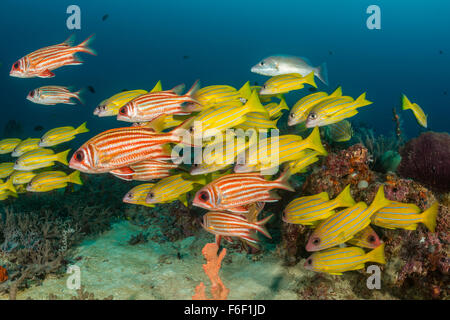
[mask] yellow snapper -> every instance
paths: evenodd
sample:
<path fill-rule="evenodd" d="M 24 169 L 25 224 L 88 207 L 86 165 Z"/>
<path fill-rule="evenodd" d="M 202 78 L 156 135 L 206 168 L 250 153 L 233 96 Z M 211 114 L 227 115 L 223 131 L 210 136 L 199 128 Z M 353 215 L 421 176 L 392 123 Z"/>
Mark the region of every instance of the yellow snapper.
<path fill-rule="evenodd" d="M 208 164 L 233 164 L 237 155 L 246 149 L 248 142 L 244 135 L 238 135 L 234 133 L 227 130 L 223 135 L 216 136 L 217 140 L 212 143 L 206 144 L 202 152 L 202 163 Z"/>
<path fill-rule="evenodd" d="M 380 227 L 392 229 L 400 228 L 408 230 L 416 230 L 418 223 L 423 223 L 431 232 L 435 232 L 437 214 L 439 210 L 439 203 L 437 202 L 433 203 L 430 207 L 422 213 L 421 212 L 420 208 L 413 204 L 410 204 L 392 201 L 389 205 L 377 211 L 372 217 L 372 223 Z"/>
<path fill-rule="evenodd" d="M 118 93 L 107 99 L 101 102 L 94 110 L 93 114 L 101 117 L 112 116 L 116 116 L 118 113 L 120 108 L 122 107 L 132 100 L 144 94 L 149 93 L 145 90 L 131 90 L 129 91 L 125 91 Z M 154 88 L 150 92 L 157 92 L 162 91 L 161 81 L 158 81 Z"/>
<path fill-rule="evenodd" d="M 238 91 L 234 87 L 227 85 L 214 85 L 205 87 L 200 89 L 194 93 L 193 98 L 201 104 L 203 108 L 207 108 L 212 107 L 216 105 L 221 105 L 225 104 L 229 105 L 233 101 L 240 105 L 244 104 L 249 98 L 251 94 L 251 89 L 249 83 L 250 82 L 246 82 Z"/>
<path fill-rule="evenodd" d="M 364 93 L 355 100 L 353 98 L 346 96 L 339 97 L 325 100 L 315 106 L 309 113 L 306 122 L 306 128 L 312 128 L 318 126 L 323 126 L 338 122 L 345 119 L 353 116 L 359 112 L 355 109 L 365 106 L 369 105 L 373 102 L 366 100 L 366 94 Z"/>
<path fill-rule="evenodd" d="M 15 170 L 24 171 L 31 171 L 37 169 L 46 167 L 53 166 L 55 161 L 57 161 L 65 165 L 68 165 L 67 156 L 70 151 L 70 149 L 57 154 L 54 153 L 53 150 L 47 149 L 36 149 L 28 152 L 19 157 L 16 161 L 14 167 Z"/>
<path fill-rule="evenodd" d="M 283 94 L 264 95 L 260 95 L 260 93 L 259 93 L 262 88 L 262 86 L 252 86 L 250 87 L 252 91 L 256 90 L 259 96 L 261 102 L 266 103 L 271 102 L 273 98 L 283 99 L 284 98 Z"/>
<path fill-rule="evenodd" d="M 285 99 L 282 96 L 281 99 L 279 103 L 277 103 L 273 102 L 266 105 L 264 105 L 269 114 L 270 119 L 277 119 L 280 117 L 281 117 L 283 109 L 284 110 L 289 110 L 289 108 L 286 103 Z"/>
<path fill-rule="evenodd" d="M 123 201 L 125 203 L 140 205 L 146 206 L 149 207 L 153 207 L 156 205 L 146 203 L 145 200 L 152 187 L 154 186 L 154 183 L 144 183 L 146 184 L 141 184 L 133 188 L 124 196 Z"/>
<path fill-rule="evenodd" d="M 61 171 L 47 171 L 38 174 L 29 182 L 26 189 L 31 192 L 45 192 L 66 187 L 68 183 L 72 183 L 82 185 L 82 182 L 80 178 L 80 171 L 75 171 L 68 175 Z"/>
<path fill-rule="evenodd" d="M 334 92 L 329 95 L 325 92 L 317 92 L 306 96 L 297 101 L 292 108 L 289 115 L 288 121 L 288 125 L 291 126 L 301 123 L 307 120 L 307 117 L 309 113 L 316 105 L 325 100 L 342 96 L 342 90 L 339 86 Z"/>
<path fill-rule="evenodd" d="M 62 127 L 55 128 L 50 130 L 43 135 L 39 143 L 39 147 L 48 147 L 60 144 L 64 142 L 70 141 L 74 139 L 76 135 L 90 131 L 86 127 L 86 122 L 85 122 L 79 126 L 80 127 L 76 128 L 70 126 Z"/>
<path fill-rule="evenodd" d="M 310 135 L 305 139 L 297 135 L 284 135 L 277 137 L 271 137 L 263 139 L 256 144 L 249 143 L 249 146 L 246 151 L 245 159 L 245 163 L 237 163 L 234 170 L 237 173 L 241 173 L 273 169 L 281 164 L 289 161 L 298 160 L 305 154 L 300 153 L 306 149 L 314 149 L 322 155 L 327 155 L 327 152 L 322 145 L 318 128 L 315 128 Z"/>
<path fill-rule="evenodd" d="M 349 244 L 354 245 L 360 247 L 371 248 L 373 249 L 379 246 L 382 242 L 374 230 L 369 225 L 364 229 L 356 234 L 353 238 L 346 242 Z"/>
<path fill-rule="evenodd" d="M 235 127 L 247 120 L 246 114 L 254 112 L 264 114 L 268 114 L 266 109 L 260 103 L 257 93 L 254 91 L 245 105 L 236 107 L 237 106 L 228 106 L 226 105 L 209 108 L 202 111 L 196 116 L 193 117 L 180 127 L 187 127 L 191 136 L 202 134 L 203 138 L 208 138 L 226 130 L 227 129 Z"/>
<path fill-rule="evenodd" d="M 19 185 L 26 184 L 31 181 L 31 179 L 35 177 L 36 175 L 37 174 L 31 171 L 15 171 L 11 174 L 10 178 L 12 181 L 14 185 Z"/>
<path fill-rule="evenodd" d="M 331 139 L 336 142 L 344 142 L 348 141 L 352 138 L 353 134 L 353 131 L 352 126 L 350 122 L 346 120 L 342 120 L 342 121 L 332 124 L 327 127 L 328 129 L 328 134 Z"/>
<path fill-rule="evenodd" d="M 5 163 L 0 163 L 0 179 L 2 179 L 8 177 L 13 173 L 14 169 L 14 163 L 12 162 L 7 162 Z"/>
<path fill-rule="evenodd" d="M 305 76 L 304 77 L 297 73 L 292 73 L 290 74 L 286 74 L 273 77 L 266 81 L 259 92 L 260 95 L 269 95 L 281 93 L 286 93 L 294 90 L 298 90 L 303 88 L 305 83 L 317 88 L 317 86 L 314 80 L 314 73 L 311 73 Z"/>
<path fill-rule="evenodd" d="M 329 200 L 328 193 L 324 192 L 316 195 L 301 197 L 293 200 L 287 205 L 284 211 L 283 221 L 289 223 L 307 225 L 316 225 L 318 221 L 323 220 L 331 216 L 335 213 L 334 209 L 342 207 L 351 207 L 355 205 L 355 202 L 350 193 L 350 185 L 348 185 L 334 200 Z"/>
<path fill-rule="evenodd" d="M 18 157 L 27 152 L 39 148 L 39 144 L 40 140 L 39 138 L 27 138 L 27 139 L 20 142 L 14 149 L 14 150 L 11 155 L 13 157 Z"/>
<path fill-rule="evenodd" d="M 187 179 L 181 174 L 177 174 L 163 179 L 154 184 L 149 191 L 147 195 L 145 200 L 147 204 L 166 203 L 175 201 L 176 200 L 180 200 L 186 207 L 188 206 L 186 194 L 194 189 L 194 185 L 197 184 L 203 185 L 207 183 L 204 176 L 199 176 L 195 178 Z"/>
<path fill-rule="evenodd" d="M 8 191 L 8 190 L 14 193 L 16 193 L 16 190 L 13 184 L 11 179 L 9 179 L 5 182 L 4 183 L 1 179 L 0 182 L 0 194 L 1 194 Z"/>
<path fill-rule="evenodd" d="M 291 173 L 291 174 L 302 173 L 306 172 L 307 170 L 306 168 L 310 165 L 318 161 L 320 159 L 316 156 L 318 156 L 321 154 L 315 150 L 307 149 L 303 151 L 302 150 L 302 155 L 300 159 L 288 162 L 288 167 Z"/>
<path fill-rule="evenodd" d="M 423 127 L 427 128 L 427 117 L 421 107 L 416 103 L 411 103 L 409 99 L 403 93 L 402 98 L 402 109 L 404 110 L 408 110 L 408 109 L 412 110 L 413 113 L 416 118 L 417 122 Z"/>
<path fill-rule="evenodd" d="M 21 139 L 15 138 L 8 138 L 0 141 L 0 154 L 6 154 L 12 152 L 15 148 L 21 141 Z"/>
<path fill-rule="evenodd" d="M 371 216 L 377 211 L 390 204 L 390 200 L 385 199 L 383 185 L 378 190 L 374 200 L 368 208 L 364 202 L 360 202 L 349 208 L 340 211 L 319 223 L 319 224 L 310 237 L 306 246 L 306 251 L 318 251 L 339 245 L 353 238 L 355 234 L 367 227 L 370 223 Z"/>
<path fill-rule="evenodd" d="M 328 273 L 334 275 L 342 275 L 343 272 L 354 270 L 362 269 L 365 267 L 365 263 L 369 262 L 373 262 L 381 264 L 385 264 L 384 243 L 366 254 L 363 249 L 356 247 L 333 248 L 318 252 L 313 254 L 307 258 L 304 267 L 309 270 Z"/>
<path fill-rule="evenodd" d="M 276 129 L 277 127 L 277 123 L 279 119 L 273 119 L 273 121 L 267 113 L 267 115 L 262 113 L 255 113 L 251 112 L 253 113 L 248 113 L 246 116 L 246 121 L 235 127 L 238 129 L 249 130 L 254 129 L 252 130 L 265 129 Z"/>
<path fill-rule="evenodd" d="M 4 190 L 6 191 L 0 192 L 0 201 L 3 201 L 9 198 L 9 197 L 13 197 L 17 198 L 18 197 L 17 193 L 13 192 L 9 190 Z"/>

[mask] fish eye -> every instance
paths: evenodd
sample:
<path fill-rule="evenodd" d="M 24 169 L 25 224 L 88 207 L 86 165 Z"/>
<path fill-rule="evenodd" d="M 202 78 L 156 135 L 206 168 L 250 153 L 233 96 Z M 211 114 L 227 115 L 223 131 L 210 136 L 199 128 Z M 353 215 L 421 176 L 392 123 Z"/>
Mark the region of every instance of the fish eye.
<path fill-rule="evenodd" d="M 34 97 L 35 94 L 34 90 L 30 92 L 30 97 Z"/>
<path fill-rule="evenodd" d="M 312 113 L 308 116 L 311 120 L 315 120 L 317 118 L 317 114 L 313 113 Z"/>
<path fill-rule="evenodd" d="M 314 238 L 316 239 L 313 239 L 312 243 L 315 245 L 318 245 L 320 243 L 320 239 L 318 238 Z"/>
<path fill-rule="evenodd" d="M 209 200 L 209 194 L 205 191 L 204 191 L 200 193 L 199 196 L 200 200 L 205 201 L 205 202 Z"/>
<path fill-rule="evenodd" d="M 190 134 L 191 133 L 194 133 L 194 126 L 191 126 L 189 129 Z"/>
<path fill-rule="evenodd" d="M 306 263 L 309 265 L 313 264 L 312 263 L 312 259 L 310 258 L 308 259 L 307 259 Z"/>
<path fill-rule="evenodd" d="M 264 61 L 261 61 L 260 64 L 262 67 L 264 65 Z"/>
<path fill-rule="evenodd" d="M 375 242 L 376 239 L 375 238 L 373 235 L 369 236 L 368 239 L 369 243 L 371 243 Z"/>
<path fill-rule="evenodd" d="M 153 192 L 149 192 L 147 196 L 147 198 L 152 199 L 154 198 L 154 193 Z"/>
<path fill-rule="evenodd" d="M 264 90 L 266 87 L 265 83 L 262 87 Z"/>
<path fill-rule="evenodd" d="M 293 114 L 292 112 L 289 116 L 290 118 L 294 118 L 295 116 L 294 112 Z"/>
<path fill-rule="evenodd" d="M 131 193 L 128 193 L 127 198 L 132 198 L 133 197 L 133 193 L 129 192 Z"/>
<path fill-rule="evenodd" d="M 19 62 L 17 62 L 13 65 L 13 69 L 18 69 L 19 67 Z"/>
<path fill-rule="evenodd" d="M 79 162 L 83 161 L 84 157 L 84 153 L 81 151 L 77 151 L 75 154 L 75 160 Z"/>
<path fill-rule="evenodd" d="M 126 115 L 126 108 L 124 107 L 122 107 L 119 111 L 120 114 L 125 115 Z"/>
<path fill-rule="evenodd" d="M 196 168 L 200 165 L 198 164 L 192 164 L 193 167 Z"/>

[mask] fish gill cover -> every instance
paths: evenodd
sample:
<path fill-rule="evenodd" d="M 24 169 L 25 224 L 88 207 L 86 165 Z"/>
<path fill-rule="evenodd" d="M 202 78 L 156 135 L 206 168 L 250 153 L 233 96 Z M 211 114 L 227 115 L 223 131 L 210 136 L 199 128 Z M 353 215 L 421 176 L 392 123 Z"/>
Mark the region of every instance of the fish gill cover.
<path fill-rule="evenodd" d="M 74 299 L 300 299 L 448 299 L 450 172 L 448 121 L 450 115 L 447 80 L 450 69 L 448 43 L 438 41 L 449 37 L 450 25 L 444 10 L 450 4 L 408 2 L 409 15 L 404 15 L 404 4 L 381 0 L 375 7 L 359 3 L 309 2 L 273 1 L 176 2 L 177 9 L 165 1 L 93 4 L 84 0 L 73 5 L 44 1 L 27 3 L 26 10 L 18 10 L 18 2 L 7 0 L 0 3 L 0 16 L 15 32 L 0 31 L 6 46 L 0 58 L 3 135 L 0 140 L 0 292 L 5 298 Z M 49 275 L 62 275 L 67 271 L 71 274 L 54 280 Z M 117 278 L 119 272 L 131 281 Z"/>

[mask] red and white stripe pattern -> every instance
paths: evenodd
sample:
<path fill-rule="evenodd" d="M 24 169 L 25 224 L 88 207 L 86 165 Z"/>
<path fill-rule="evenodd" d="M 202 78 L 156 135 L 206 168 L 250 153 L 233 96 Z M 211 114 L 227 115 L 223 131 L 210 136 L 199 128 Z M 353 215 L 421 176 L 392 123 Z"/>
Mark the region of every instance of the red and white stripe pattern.
<path fill-rule="evenodd" d="M 108 130 L 92 138 L 75 152 L 70 161 L 69 166 L 74 169 L 88 173 L 101 173 L 129 166 L 129 165 L 149 159 L 158 160 L 167 160 L 171 159 L 170 149 L 164 144 L 171 143 L 179 143 L 182 139 L 172 132 L 166 133 L 156 133 L 149 129 L 144 127 L 125 127 Z"/>
<path fill-rule="evenodd" d="M 72 99 L 74 98 L 78 100 L 82 103 L 82 102 L 79 96 L 81 90 L 76 92 L 71 92 L 68 87 L 58 86 L 45 86 L 33 90 L 28 94 L 27 99 L 35 103 L 40 104 L 46 105 L 67 104 L 73 105 L 76 104 Z"/>
<path fill-rule="evenodd" d="M 91 36 L 79 45 L 73 47 L 74 38 L 72 35 L 63 43 L 43 48 L 33 52 L 20 59 L 12 65 L 10 76 L 22 78 L 31 78 L 35 77 L 48 78 L 54 77 L 54 75 L 51 71 L 63 66 L 70 65 L 78 65 L 84 62 L 74 55 L 78 52 L 83 52 L 96 55 L 95 51 L 88 46 L 93 39 Z"/>
<path fill-rule="evenodd" d="M 202 225 L 205 230 L 215 235 L 216 235 L 216 241 L 220 242 L 220 237 L 238 237 L 253 243 L 257 243 L 258 241 L 253 230 L 259 231 L 267 237 L 272 238 L 263 225 L 273 216 L 271 215 L 260 221 L 254 223 L 250 222 L 245 218 L 239 215 L 230 213 L 220 212 L 209 212 L 203 216 L 203 223 Z"/>
<path fill-rule="evenodd" d="M 135 164 L 133 164 L 128 167 L 122 168 L 115 170 L 110 171 L 110 173 L 119 178 L 128 181 L 148 181 L 165 178 L 170 176 L 170 170 L 177 168 L 179 165 L 163 161 L 153 160 L 145 160 Z"/>
<path fill-rule="evenodd" d="M 260 173 L 237 173 L 223 176 L 215 180 L 204 187 L 197 192 L 193 201 L 193 205 L 211 210 L 226 211 L 237 213 L 248 213 L 247 205 L 257 202 L 274 202 L 279 200 L 278 196 L 269 191 L 276 188 L 294 191 L 287 181 L 289 177 L 286 173 L 282 174 L 277 180 L 271 181 L 266 180 Z"/>
<path fill-rule="evenodd" d="M 175 92 L 179 91 L 178 87 L 185 86 L 181 85 L 171 90 L 147 93 L 136 98 L 129 102 L 121 108 L 120 108 L 117 116 L 117 120 L 132 122 L 138 122 L 151 121 L 162 115 L 188 115 L 192 112 L 187 110 L 187 108 L 183 108 L 183 105 L 196 105 L 200 106 L 199 102 L 192 98 L 192 94 L 198 89 L 198 81 L 196 81 L 191 89 L 184 95 L 179 95 Z"/>

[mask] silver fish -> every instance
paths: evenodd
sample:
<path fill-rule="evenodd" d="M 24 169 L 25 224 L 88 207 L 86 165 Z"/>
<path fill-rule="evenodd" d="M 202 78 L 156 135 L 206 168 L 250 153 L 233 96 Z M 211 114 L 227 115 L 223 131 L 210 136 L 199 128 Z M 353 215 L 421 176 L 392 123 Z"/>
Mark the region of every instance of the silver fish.
<path fill-rule="evenodd" d="M 285 74 L 294 73 L 298 73 L 304 76 L 308 75 L 309 73 L 314 72 L 314 75 L 321 80 L 324 84 L 328 85 L 328 77 L 326 63 L 324 63 L 317 67 L 313 67 L 308 59 L 294 56 L 286 55 L 273 55 L 275 56 L 270 56 L 262 60 L 257 64 L 251 68 L 251 72 L 267 76 L 275 76 Z"/>

